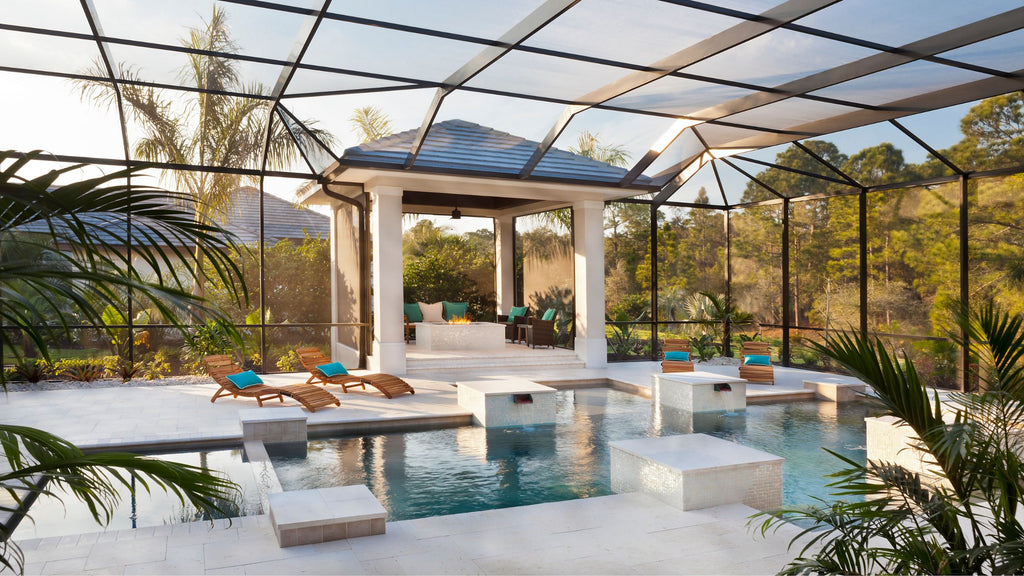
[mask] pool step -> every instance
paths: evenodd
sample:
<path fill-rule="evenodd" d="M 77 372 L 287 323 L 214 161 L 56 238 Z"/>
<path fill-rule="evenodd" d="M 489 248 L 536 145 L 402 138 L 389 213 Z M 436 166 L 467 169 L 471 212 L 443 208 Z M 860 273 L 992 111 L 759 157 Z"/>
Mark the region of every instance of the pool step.
<path fill-rule="evenodd" d="M 572 350 L 560 349 L 533 349 L 520 345 L 507 344 L 504 349 L 481 351 L 451 351 L 417 352 L 414 346 L 407 347 L 407 374 L 414 375 L 420 373 L 439 370 L 452 371 L 461 371 L 465 370 L 478 371 L 482 369 L 495 370 L 505 370 L 550 368 L 554 369 L 583 368 L 584 364 Z"/>

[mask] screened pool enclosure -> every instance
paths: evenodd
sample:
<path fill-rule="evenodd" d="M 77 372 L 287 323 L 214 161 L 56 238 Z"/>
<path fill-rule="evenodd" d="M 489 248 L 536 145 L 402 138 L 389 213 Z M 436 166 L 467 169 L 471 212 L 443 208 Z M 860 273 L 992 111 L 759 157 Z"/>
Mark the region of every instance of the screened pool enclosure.
<path fill-rule="evenodd" d="M 1024 313 L 1024 10 L 1019 1 L 883 0 L 542 0 L 482 1 L 13 0 L 0 13 L 0 101 L 5 111 L 0 150 L 45 151 L 32 165 L 37 172 L 77 163 L 90 164 L 67 178 L 145 165 L 131 180 L 201 195 L 224 189 L 218 215 L 252 250 L 241 261 L 253 302 L 231 315 L 254 341 L 264 371 L 288 370 L 286 351 L 298 343 L 319 345 L 353 362 L 377 366 L 401 340 L 392 303 L 401 299 L 401 214 L 493 218 L 493 315 L 539 299 L 549 287 L 560 305 L 565 340 L 588 364 L 658 356 L 658 337 L 707 331 L 716 343 L 758 334 L 773 344 L 781 364 L 829 369 L 807 344 L 841 329 L 878 334 L 907 352 L 932 381 L 955 387 L 969 369 L 945 331 L 948 307 L 991 299 Z M 178 347 L 172 330 L 125 304 L 122 328 L 148 334 L 127 344 L 130 353 Z M 70 351 L 99 346 L 110 326 L 78 325 L 63 347 Z M 695 309 L 697 293 L 710 293 L 736 312 L 728 322 Z M 560 247 L 553 256 L 523 250 L 526 243 Z"/>

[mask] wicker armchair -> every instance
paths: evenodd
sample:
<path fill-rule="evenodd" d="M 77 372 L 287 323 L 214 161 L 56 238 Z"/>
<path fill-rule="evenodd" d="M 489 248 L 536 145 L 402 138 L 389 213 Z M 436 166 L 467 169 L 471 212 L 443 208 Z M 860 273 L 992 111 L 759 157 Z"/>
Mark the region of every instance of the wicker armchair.
<path fill-rule="evenodd" d="M 539 318 L 533 317 L 528 319 L 527 338 L 527 345 L 535 348 L 538 346 L 548 346 L 553 348 L 555 343 L 554 334 L 555 320 L 543 320 Z"/>
<path fill-rule="evenodd" d="M 530 310 L 528 309 L 525 316 L 516 316 L 510 322 L 507 315 L 497 315 L 497 323 L 505 325 L 505 339 L 513 342 L 517 342 L 518 330 L 519 325 L 526 325 L 530 316 Z"/>

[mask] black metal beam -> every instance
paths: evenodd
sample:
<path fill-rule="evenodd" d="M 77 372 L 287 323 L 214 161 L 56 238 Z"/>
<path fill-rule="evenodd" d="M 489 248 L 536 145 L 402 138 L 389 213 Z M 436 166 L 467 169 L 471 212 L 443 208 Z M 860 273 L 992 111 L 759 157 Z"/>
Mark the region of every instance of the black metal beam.
<path fill-rule="evenodd" d="M 714 159 L 709 162 L 710 163 L 721 195 L 723 202 L 727 209 L 730 207 L 729 201 L 728 199 Z"/>
<path fill-rule="evenodd" d="M 777 197 L 781 200 L 786 200 L 788 197 L 767 184 L 760 179 L 744 170 L 726 158 L 722 158 L 723 162 L 737 171 L 747 178 Z"/>
<path fill-rule="evenodd" d="M 596 104 L 600 104 L 703 60 L 769 32 L 785 22 L 792 21 L 812 13 L 834 3 L 839 0 L 789 0 L 765 12 L 763 22 L 744 21 L 680 51 L 661 59 L 649 66 L 656 72 L 636 71 L 582 96 L 576 101 L 584 103 L 567 108 L 545 137 L 521 171 L 520 176 L 524 178 L 529 176 L 575 115 Z"/>
<path fill-rule="evenodd" d="M 858 201 L 859 277 L 859 326 L 862 338 L 866 338 L 868 334 L 868 314 L 869 310 L 868 293 L 868 281 L 869 281 L 867 228 L 868 224 L 867 213 L 868 191 L 863 188 L 859 192 Z"/>
<path fill-rule="evenodd" d="M 931 154 L 934 157 L 951 169 L 956 174 L 961 175 L 966 173 L 942 154 L 933 148 L 917 135 L 895 119 L 890 119 L 889 123 L 894 126 Z"/>
<path fill-rule="evenodd" d="M 442 87 L 438 88 L 413 141 L 405 163 L 406 168 L 412 167 L 442 104 L 446 96 L 473 78 L 513 49 L 517 47 L 580 1 L 578 0 L 546 0 L 543 4 L 534 10 L 500 37 L 497 45 L 486 47 L 469 61 L 447 77 L 442 83 Z"/>
<path fill-rule="evenodd" d="M 896 50 L 876 54 L 791 81 L 777 87 L 775 92 L 760 92 L 702 109 L 691 114 L 696 118 L 717 119 L 747 111 L 798 95 L 805 94 L 921 59 L 926 56 L 930 56 L 1024 28 L 1024 7 L 1013 10 L 925 38 L 905 45 Z"/>
<path fill-rule="evenodd" d="M 846 186 L 850 185 L 847 181 L 822 175 L 807 171 L 782 165 L 747 157 L 737 154 L 734 158 L 748 162 L 758 164 L 764 166 L 789 172 Z"/>
<path fill-rule="evenodd" d="M 795 145 L 828 169 L 839 176 L 853 186 L 861 187 L 861 184 L 848 175 L 843 171 L 799 141 L 794 141 Z"/>
<path fill-rule="evenodd" d="M 791 302 L 790 277 L 790 202 L 789 198 L 784 198 L 782 206 L 782 220 L 783 224 L 781 249 L 782 255 L 782 284 L 781 288 L 782 308 L 782 349 L 780 354 L 783 366 L 791 366 L 790 331 L 792 320 L 793 307 Z"/>
<path fill-rule="evenodd" d="M 959 263 L 960 281 L 959 290 L 960 312 L 963 317 L 967 317 L 970 305 L 969 234 L 970 230 L 969 211 L 969 183 L 966 175 L 960 174 L 960 183 L 959 246 L 960 252 Z M 973 389 L 971 383 L 970 340 L 966 327 L 961 327 L 960 335 L 964 345 L 961 351 L 961 358 L 960 391 L 964 392 Z"/>

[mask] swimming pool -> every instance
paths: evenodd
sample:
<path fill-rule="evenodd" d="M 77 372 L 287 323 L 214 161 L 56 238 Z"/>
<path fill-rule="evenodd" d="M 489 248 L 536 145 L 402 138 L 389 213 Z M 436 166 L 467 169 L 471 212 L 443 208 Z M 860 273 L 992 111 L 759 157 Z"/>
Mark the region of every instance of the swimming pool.
<path fill-rule="evenodd" d="M 176 497 L 151 484 L 152 493 L 148 493 L 140 486 L 135 497 L 131 497 L 127 489 L 121 489 L 120 503 L 107 527 L 96 523 L 86 506 L 72 496 L 63 495 L 63 504 L 55 498 L 41 497 L 29 507 L 32 520 L 23 519 L 14 532 L 14 537 L 19 540 L 93 532 L 209 520 L 190 507 L 184 507 Z M 240 485 L 242 491 L 240 501 L 225 504 L 233 511 L 232 516 L 242 516 L 262 513 L 257 482 L 250 465 L 243 460 L 242 449 L 159 454 L 155 458 L 198 466 L 219 472 Z"/>
<path fill-rule="evenodd" d="M 391 521 L 565 500 L 610 494 L 609 441 L 702 431 L 784 457 L 784 504 L 808 503 L 812 497 L 827 495 L 823 474 L 836 468 L 836 459 L 820 449 L 825 446 L 857 461 L 865 461 L 865 405 L 810 402 L 749 406 L 746 413 L 700 415 L 694 420 L 677 411 L 653 410 L 649 399 L 606 388 L 566 390 L 557 393 L 556 425 L 531 428 L 486 429 L 472 426 L 423 431 L 310 440 L 305 458 L 271 454 L 274 467 L 285 491 L 365 483 L 388 511 Z"/>

